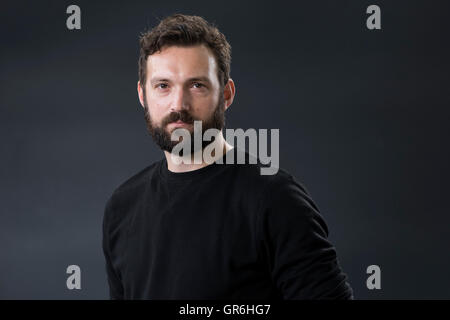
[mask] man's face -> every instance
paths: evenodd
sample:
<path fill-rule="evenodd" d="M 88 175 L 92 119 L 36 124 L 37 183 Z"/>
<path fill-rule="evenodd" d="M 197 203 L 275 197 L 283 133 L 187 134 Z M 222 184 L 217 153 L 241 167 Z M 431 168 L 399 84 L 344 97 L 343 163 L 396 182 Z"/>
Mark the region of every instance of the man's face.
<path fill-rule="evenodd" d="M 222 129 L 224 125 L 224 103 L 223 90 L 218 78 L 216 61 L 212 53 L 203 45 L 188 47 L 171 46 L 164 48 L 161 52 L 155 53 L 147 58 L 147 76 L 143 98 L 147 127 L 154 140 L 162 150 L 171 152 L 174 146 L 180 142 L 171 140 L 171 134 L 177 128 L 183 128 L 189 130 L 191 134 L 191 141 L 193 141 L 194 121 L 202 121 L 202 135 L 208 128 Z M 209 144 L 209 141 L 203 143 L 202 148 Z M 195 151 L 191 146 L 191 152 Z"/>

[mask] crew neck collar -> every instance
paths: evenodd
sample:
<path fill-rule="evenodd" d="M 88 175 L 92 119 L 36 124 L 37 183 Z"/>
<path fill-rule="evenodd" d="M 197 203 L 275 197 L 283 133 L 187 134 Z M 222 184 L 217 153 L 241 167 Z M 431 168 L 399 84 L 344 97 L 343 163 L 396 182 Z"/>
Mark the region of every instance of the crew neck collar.
<path fill-rule="evenodd" d="M 202 177 L 211 173 L 215 169 L 220 166 L 226 165 L 226 156 L 230 153 L 234 153 L 235 158 L 237 149 L 233 147 L 225 153 L 222 157 L 218 159 L 214 162 L 201 168 L 189 171 L 181 172 L 174 172 L 169 170 L 166 157 L 163 158 L 160 162 L 159 170 L 160 176 L 164 179 L 174 181 L 180 181 L 196 179 Z M 217 163 L 221 158 L 222 164 Z"/>

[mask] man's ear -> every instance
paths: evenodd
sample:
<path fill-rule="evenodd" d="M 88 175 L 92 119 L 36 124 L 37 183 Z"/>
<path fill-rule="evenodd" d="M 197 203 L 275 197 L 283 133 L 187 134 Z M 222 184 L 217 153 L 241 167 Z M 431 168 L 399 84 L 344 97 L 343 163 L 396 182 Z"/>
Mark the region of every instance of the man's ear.
<path fill-rule="evenodd" d="M 141 106 L 145 109 L 144 98 L 144 94 L 142 86 L 140 85 L 140 81 L 137 82 L 137 87 L 138 95 Z"/>
<path fill-rule="evenodd" d="M 234 99 L 235 95 L 235 86 L 234 81 L 230 78 L 229 77 L 228 81 L 224 87 L 224 106 L 225 110 L 231 105 Z"/>

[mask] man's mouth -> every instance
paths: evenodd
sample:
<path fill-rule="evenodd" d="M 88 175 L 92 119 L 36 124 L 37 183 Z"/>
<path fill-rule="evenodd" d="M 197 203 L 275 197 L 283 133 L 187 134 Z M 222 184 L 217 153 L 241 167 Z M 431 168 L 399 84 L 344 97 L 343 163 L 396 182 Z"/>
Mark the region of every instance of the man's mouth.
<path fill-rule="evenodd" d="M 184 122 L 180 120 L 179 120 L 175 122 L 171 122 L 170 124 L 175 127 L 186 126 L 190 124 Z"/>

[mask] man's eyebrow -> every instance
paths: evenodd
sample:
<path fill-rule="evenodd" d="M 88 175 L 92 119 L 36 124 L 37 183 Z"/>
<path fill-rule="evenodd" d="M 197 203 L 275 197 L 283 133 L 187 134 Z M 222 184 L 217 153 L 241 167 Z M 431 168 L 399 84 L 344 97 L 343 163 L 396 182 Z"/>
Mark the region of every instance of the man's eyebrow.
<path fill-rule="evenodd" d="M 154 78 L 151 78 L 150 83 L 153 83 L 151 84 L 158 82 L 170 82 L 170 80 L 166 78 L 162 77 L 158 77 Z"/>
<path fill-rule="evenodd" d="M 188 81 L 190 82 L 197 81 L 201 81 L 211 83 L 210 79 L 209 78 L 204 76 L 199 76 L 201 77 L 197 77 L 189 78 Z"/>

